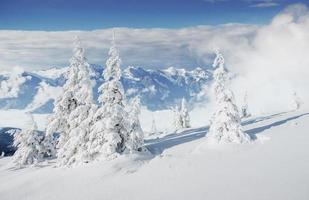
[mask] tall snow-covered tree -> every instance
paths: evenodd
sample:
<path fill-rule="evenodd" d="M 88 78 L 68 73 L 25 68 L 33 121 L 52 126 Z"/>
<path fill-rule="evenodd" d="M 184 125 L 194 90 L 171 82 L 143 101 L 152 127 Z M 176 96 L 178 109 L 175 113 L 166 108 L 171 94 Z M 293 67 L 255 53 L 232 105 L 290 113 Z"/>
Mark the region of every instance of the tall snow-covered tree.
<path fill-rule="evenodd" d="M 83 51 L 80 47 L 78 43 L 78 38 L 74 41 L 76 42 L 75 47 L 73 51 L 73 56 L 70 61 L 70 65 L 65 75 L 66 81 L 62 89 L 62 94 L 55 100 L 53 114 L 50 118 L 46 128 L 46 137 L 44 143 L 46 150 L 52 157 L 56 157 L 56 142 L 54 139 L 54 133 L 60 133 L 60 137 L 58 143 L 58 148 L 62 148 L 67 141 L 69 137 L 68 132 L 69 134 L 70 125 L 68 121 L 69 117 L 71 113 L 77 106 L 78 100 L 76 96 L 76 86 L 78 82 L 78 76 L 80 61 L 84 59 L 83 56 Z"/>
<path fill-rule="evenodd" d="M 157 128 L 155 119 L 153 116 L 151 128 L 149 135 L 153 135 L 157 134 Z"/>
<path fill-rule="evenodd" d="M 17 149 L 13 157 L 13 161 L 15 165 L 21 167 L 27 165 L 37 164 L 39 162 L 43 161 L 44 154 L 42 141 L 44 136 L 37 131 L 37 126 L 32 116 L 33 115 L 29 115 L 30 120 L 29 124 L 29 128 L 22 129 L 22 131 L 18 133 L 15 133 L 14 138 L 14 146 L 18 148 Z"/>
<path fill-rule="evenodd" d="M 181 108 L 177 105 L 171 110 L 173 111 L 174 119 L 173 124 L 174 122 L 174 127 L 175 131 L 179 130 L 183 128 L 182 125 L 183 125 L 181 112 Z"/>
<path fill-rule="evenodd" d="M 126 110 L 125 98 L 123 86 L 120 81 L 121 75 L 121 70 L 120 65 L 121 61 L 118 50 L 115 43 L 115 39 L 113 37 L 112 45 L 109 51 L 109 57 L 106 62 L 106 67 L 103 73 L 103 76 L 105 81 L 99 88 L 100 95 L 98 99 L 102 106 L 96 111 L 94 118 L 94 123 L 91 129 L 89 144 L 88 149 L 93 159 L 101 154 L 106 157 L 113 157 L 117 155 L 117 153 L 121 153 L 127 150 L 131 150 L 130 132 L 131 130 L 128 112 Z"/>
<path fill-rule="evenodd" d="M 185 98 L 182 99 L 181 108 L 182 123 L 182 127 L 185 128 L 189 128 L 191 127 L 190 122 L 190 118 L 187 105 L 187 102 Z"/>
<path fill-rule="evenodd" d="M 250 112 L 248 108 L 247 95 L 247 93 L 245 93 L 243 102 L 243 106 L 241 108 L 241 118 L 246 118 L 251 116 Z"/>
<path fill-rule="evenodd" d="M 140 98 L 137 96 L 130 101 L 128 108 L 129 118 L 130 133 L 129 131 L 129 135 L 130 137 L 129 141 L 129 145 L 130 151 L 136 151 L 136 150 L 140 151 L 144 143 L 144 133 L 141 127 L 140 123 L 139 116 L 141 112 Z"/>
<path fill-rule="evenodd" d="M 183 98 L 181 102 L 181 104 L 179 108 L 176 104 L 176 106 L 173 110 L 174 116 L 174 127 L 176 131 L 185 128 L 189 128 L 190 126 L 190 120 L 189 113 L 187 107 L 187 103 L 185 99 Z"/>
<path fill-rule="evenodd" d="M 241 124 L 240 115 L 237 107 L 234 102 L 235 102 L 233 93 L 227 86 L 227 73 L 224 67 L 224 58 L 222 54 L 217 51 L 215 61 L 214 59 L 213 67 L 216 68 L 214 72 L 214 82 L 213 87 L 215 98 L 216 107 L 211 122 L 208 134 L 207 135 L 208 139 L 220 143 L 248 143 L 251 139 L 249 135 L 243 132 Z"/>
<path fill-rule="evenodd" d="M 90 78 L 90 69 L 84 54 L 84 49 L 82 48 L 80 40 L 76 37 L 75 43 L 74 54 L 71 60 L 71 66 L 77 69 L 75 78 L 75 83 L 71 88 L 75 103 L 74 104 L 74 109 L 70 111 L 67 117 L 66 122 L 68 125 L 66 130 L 60 133 L 60 139 L 58 147 L 59 148 L 57 157 L 60 165 L 70 165 L 74 163 L 79 163 L 88 161 L 87 145 L 89 137 L 90 130 L 90 126 L 92 122 L 93 115 L 96 109 L 93 99 L 93 85 Z"/>

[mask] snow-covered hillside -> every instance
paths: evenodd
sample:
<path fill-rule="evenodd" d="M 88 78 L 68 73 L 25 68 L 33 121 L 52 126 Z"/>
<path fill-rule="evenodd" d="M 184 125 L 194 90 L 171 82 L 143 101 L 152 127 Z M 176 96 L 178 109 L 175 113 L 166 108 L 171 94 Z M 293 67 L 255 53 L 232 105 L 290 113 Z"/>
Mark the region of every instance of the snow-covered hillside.
<path fill-rule="evenodd" d="M 199 93 L 203 90 L 205 84 L 209 83 L 211 76 L 211 71 L 206 70 L 201 68 L 197 68 L 193 70 L 177 69 L 172 67 L 165 70 L 152 70 L 139 67 L 127 67 L 123 73 L 122 82 L 126 90 L 126 94 L 129 98 L 138 94 L 141 96 L 142 104 L 152 110 L 168 108 L 173 105 L 184 97 L 189 100 L 197 98 Z M 27 72 L 20 69 L 13 70 L 13 72 L 0 74 L 0 109 L 25 109 L 33 111 L 36 113 L 48 113 L 52 112 L 54 99 L 60 94 L 61 88 L 65 81 L 64 75 L 66 68 L 57 69 L 56 67 L 48 70 L 31 72 Z M 100 66 L 92 65 L 93 72 L 91 77 L 94 81 L 94 95 L 96 99 L 98 95 L 97 87 L 102 84 L 102 74 L 103 68 Z"/>
<path fill-rule="evenodd" d="M 208 199 L 223 200 L 262 200 L 307 200 L 309 196 L 309 136 L 307 131 L 309 127 L 309 112 L 303 110 L 295 112 L 283 113 L 253 117 L 243 122 L 245 131 L 255 139 L 252 144 L 234 145 L 220 145 L 212 146 L 206 142 L 204 135 L 208 133 L 208 127 L 204 127 L 186 130 L 178 134 L 170 134 L 156 138 L 146 138 L 146 146 L 152 154 L 124 156 L 111 161 L 100 161 L 69 169 L 53 167 L 53 162 L 43 163 L 39 166 L 15 170 L 10 163 L 11 157 L 0 158 L 0 200 L 29 199 L 33 200 L 46 199 L 53 199 L 57 200 L 66 199 L 102 199 L 106 200 L 141 199 L 153 200 L 162 199 L 172 199 L 185 200 L 189 199 L 202 200 Z"/>

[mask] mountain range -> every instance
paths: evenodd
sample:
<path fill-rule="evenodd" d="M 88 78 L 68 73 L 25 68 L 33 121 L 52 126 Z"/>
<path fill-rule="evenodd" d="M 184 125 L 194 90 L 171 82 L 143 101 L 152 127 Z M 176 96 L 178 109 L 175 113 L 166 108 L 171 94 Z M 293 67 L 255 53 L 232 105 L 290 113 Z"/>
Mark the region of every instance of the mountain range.
<path fill-rule="evenodd" d="M 199 94 L 203 92 L 204 86 L 209 84 L 212 78 L 212 71 L 201 68 L 197 68 L 193 70 L 179 69 L 171 67 L 163 70 L 157 69 L 148 69 L 140 67 L 130 67 L 123 69 L 122 82 L 128 98 L 139 95 L 143 106 L 145 106 L 150 110 L 156 110 L 169 108 L 184 98 L 189 101 L 196 100 Z M 19 69 L 14 70 L 9 73 L 0 73 L 0 109 L 27 109 L 35 113 L 52 113 L 54 100 L 61 94 L 61 88 L 66 80 L 64 75 L 68 68 L 53 68 L 46 70 L 36 71 L 30 72 Z M 98 95 L 97 89 L 102 84 L 103 80 L 102 72 L 104 67 L 97 65 L 91 65 L 91 78 L 93 81 L 94 98 L 97 99 Z"/>

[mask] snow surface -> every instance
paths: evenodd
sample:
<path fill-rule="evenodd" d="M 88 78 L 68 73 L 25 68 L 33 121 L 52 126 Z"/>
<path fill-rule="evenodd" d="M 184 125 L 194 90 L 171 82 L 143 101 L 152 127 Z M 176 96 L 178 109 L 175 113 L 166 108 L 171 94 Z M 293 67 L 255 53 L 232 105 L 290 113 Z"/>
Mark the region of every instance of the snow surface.
<path fill-rule="evenodd" d="M 173 114 L 172 110 L 165 110 L 151 111 L 144 107 L 141 110 L 140 122 L 143 130 L 147 132 L 151 131 L 152 120 L 155 119 L 157 126 L 158 132 L 168 133 L 174 131 L 173 118 Z M 27 124 L 28 120 L 27 112 L 32 110 L 19 110 L 15 109 L 7 110 L 0 110 L 0 127 L 27 128 Z M 189 114 L 192 122 L 192 127 L 198 127 L 208 125 L 208 122 L 212 114 L 204 107 L 198 107 L 197 105 L 196 109 L 192 110 Z M 43 131 L 45 129 L 48 117 L 51 115 L 49 114 L 33 114 L 35 120 L 38 125 L 38 129 Z"/>
<path fill-rule="evenodd" d="M 210 199 L 215 200 L 297 200 L 309 200 L 309 136 L 307 131 L 309 127 L 309 112 L 302 111 L 283 113 L 250 118 L 243 122 L 245 131 L 255 139 L 253 143 L 240 145 L 208 145 L 204 136 L 207 132 L 208 127 L 189 129 L 177 134 L 162 135 L 161 137 L 146 140 L 146 146 L 154 155 L 139 155 L 123 156 L 113 161 L 100 161 L 72 168 L 54 168 L 52 160 L 39 166 L 20 169 L 13 168 L 11 164 L 11 157 L 0 158 L 0 200 L 39 199 L 66 199 L 119 200 L 130 199 L 134 200 L 145 199 L 149 200 L 166 199 L 185 200 L 189 199 L 200 200 Z"/>

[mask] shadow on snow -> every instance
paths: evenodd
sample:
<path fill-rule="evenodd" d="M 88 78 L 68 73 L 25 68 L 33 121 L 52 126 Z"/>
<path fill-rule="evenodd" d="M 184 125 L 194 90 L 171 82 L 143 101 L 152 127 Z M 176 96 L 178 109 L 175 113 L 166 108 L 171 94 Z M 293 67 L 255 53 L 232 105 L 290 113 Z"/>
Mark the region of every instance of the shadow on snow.
<path fill-rule="evenodd" d="M 202 128 L 193 129 L 189 129 L 184 131 L 180 133 L 175 133 L 167 135 L 166 136 L 162 138 L 146 140 L 145 143 L 146 143 L 146 147 L 152 154 L 157 155 L 161 154 L 164 150 L 180 144 L 186 143 L 203 137 L 205 136 L 207 132 L 209 127 L 200 127 Z"/>
<path fill-rule="evenodd" d="M 309 115 L 309 113 L 305 113 L 298 115 L 281 120 L 274 122 L 270 124 L 255 128 L 248 130 L 245 132 L 247 133 L 254 139 L 256 139 L 256 136 L 255 135 L 260 133 L 264 131 L 273 127 L 279 126 L 288 122 L 289 121 L 294 120 L 301 117 L 308 115 Z"/>
<path fill-rule="evenodd" d="M 157 155 L 161 154 L 163 151 L 177 145 L 185 143 L 199 139 L 203 137 L 207 134 L 209 127 L 208 125 L 207 127 L 203 127 L 195 129 L 187 129 L 180 133 L 173 133 L 165 136 L 161 138 L 151 139 L 145 141 L 145 146 L 152 154 Z M 255 128 L 244 131 L 251 136 L 250 137 L 254 140 L 257 139 L 255 135 L 273 127 L 279 126 L 291 120 L 293 120 L 309 114 L 309 113 L 306 113 L 302 114 L 287 118 L 286 119 L 277 121 L 270 124 Z M 242 125 L 247 125 L 271 119 L 275 117 L 281 116 L 287 113 L 288 112 L 281 112 L 283 113 L 279 113 L 267 116 L 254 118 L 247 121 L 242 122 Z"/>

